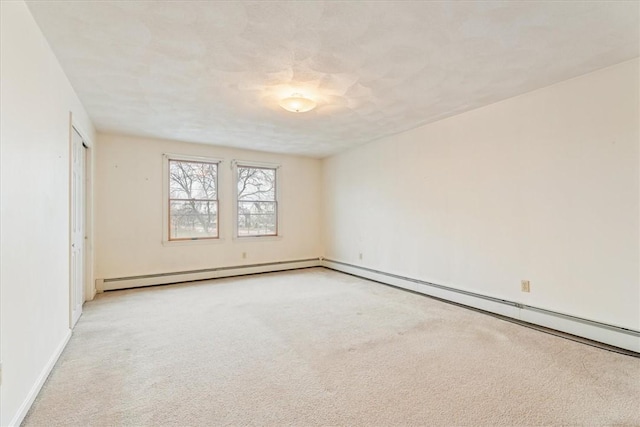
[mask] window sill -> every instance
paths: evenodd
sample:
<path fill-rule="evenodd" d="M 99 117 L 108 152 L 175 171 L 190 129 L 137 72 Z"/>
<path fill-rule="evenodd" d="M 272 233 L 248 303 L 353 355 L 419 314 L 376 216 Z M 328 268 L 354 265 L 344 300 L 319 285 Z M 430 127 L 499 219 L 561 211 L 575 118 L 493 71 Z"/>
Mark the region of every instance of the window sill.
<path fill-rule="evenodd" d="M 234 237 L 234 241 L 239 242 L 253 242 L 274 241 L 278 241 L 283 239 L 282 235 L 279 235 L 275 236 L 238 236 Z"/>
<path fill-rule="evenodd" d="M 202 245 L 206 245 L 210 244 L 212 245 L 224 243 L 225 239 L 221 238 L 214 239 L 207 239 L 185 240 L 163 240 L 162 243 L 163 246 L 181 246 Z"/>

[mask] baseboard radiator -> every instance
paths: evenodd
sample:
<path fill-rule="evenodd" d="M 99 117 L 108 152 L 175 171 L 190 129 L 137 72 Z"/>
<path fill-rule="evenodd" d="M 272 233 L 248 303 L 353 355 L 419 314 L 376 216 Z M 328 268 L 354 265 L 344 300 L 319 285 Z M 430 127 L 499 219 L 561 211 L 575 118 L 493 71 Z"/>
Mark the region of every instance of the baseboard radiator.
<path fill-rule="evenodd" d="M 634 352 L 640 354 L 640 331 L 612 325 L 540 308 L 450 287 L 343 262 L 323 258 L 321 266 L 334 270 L 423 294 L 520 321 L 594 341 Z"/>
<path fill-rule="evenodd" d="M 321 258 L 309 258 L 311 259 L 294 260 L 273 262 L 256 264 L 231 266 L 185 271 L 112 278 L 96 279 L 96 288 L 97 292 L 126 289 L 140 287 L 187 282 L 253 274 L 288 270 L 321 266 Z"/>

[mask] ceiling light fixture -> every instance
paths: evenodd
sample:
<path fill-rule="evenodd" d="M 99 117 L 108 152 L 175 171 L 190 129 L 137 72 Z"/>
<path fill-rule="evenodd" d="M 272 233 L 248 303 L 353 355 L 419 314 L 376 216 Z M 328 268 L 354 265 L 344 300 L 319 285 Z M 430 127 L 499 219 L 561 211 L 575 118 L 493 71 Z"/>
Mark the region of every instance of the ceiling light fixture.
<path fill-rule="evenodd" d="M 280 106 L 288 111 L 297 113 L 310 111 L 316 107 L 316 102 L 310 99 L 305 97 L 299 93 L 294 93 L 289 97 L 285 98 L 280 101 Z"/>

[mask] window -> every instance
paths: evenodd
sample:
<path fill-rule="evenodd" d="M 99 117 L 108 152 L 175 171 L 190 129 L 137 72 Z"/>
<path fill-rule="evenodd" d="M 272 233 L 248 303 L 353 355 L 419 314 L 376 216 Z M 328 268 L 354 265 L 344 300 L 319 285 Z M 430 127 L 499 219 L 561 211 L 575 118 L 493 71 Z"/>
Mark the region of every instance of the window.
<path fill-rule="evenodd" d="M 277 167 L 257 167 L 238 164 L 236 168 L 237 174 L 237 237 L 246 237 L 278 236 L 277 178 Z"/>
<path fill-rule="evenodd" d="M 218 221 L 218 162 L 211 162 L 168 158 L 169 186 L 168 211 L 168 241 L 214 239 L 219 238 Z"/>

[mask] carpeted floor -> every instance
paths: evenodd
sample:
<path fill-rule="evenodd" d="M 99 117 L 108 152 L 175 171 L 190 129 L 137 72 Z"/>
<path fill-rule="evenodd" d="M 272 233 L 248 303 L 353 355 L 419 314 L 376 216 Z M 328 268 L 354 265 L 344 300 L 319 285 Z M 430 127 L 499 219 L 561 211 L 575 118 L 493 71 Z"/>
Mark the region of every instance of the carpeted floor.
<path fill-rule="evenodd" d="M 195 426 L 240 425 L 281 426 L 345 425 L 354 426 L 443 425 L 640 425 L 640 359 L 587 346 L 424 297 L 321 268 L 107 293 L 86 304 L 84 313 L 58 363 L 22 425 L 31 426 L 114 426 L 118 425 Z"/>

